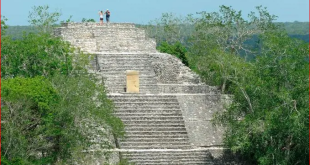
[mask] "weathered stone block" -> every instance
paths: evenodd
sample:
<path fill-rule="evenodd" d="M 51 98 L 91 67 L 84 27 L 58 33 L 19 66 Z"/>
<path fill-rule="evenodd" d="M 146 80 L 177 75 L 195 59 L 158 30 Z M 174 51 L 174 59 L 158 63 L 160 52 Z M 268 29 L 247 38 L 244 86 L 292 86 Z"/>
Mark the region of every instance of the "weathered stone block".
<path fill-rule="evenodd" d="M 139 93 L 139 71 L 127 70 L 126 73 L 126 92 L 133 93 Z"/>

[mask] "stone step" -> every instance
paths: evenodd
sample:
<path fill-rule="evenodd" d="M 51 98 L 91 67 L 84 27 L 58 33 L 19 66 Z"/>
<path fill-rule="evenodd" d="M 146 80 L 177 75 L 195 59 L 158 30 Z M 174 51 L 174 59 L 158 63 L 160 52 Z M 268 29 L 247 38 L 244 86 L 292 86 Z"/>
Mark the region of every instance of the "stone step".
<path fill-rule="evenodd" d="M 127 52 L 138 53 L 154 53 L 158 50 L 154 49 L 151 49 L 145 48 L 144 49 L 136 50 L 128 50 L 114 49 L 116 50 L 111 49 L 99 50 L 106 53 L 121 53 L 125 51 Z M 99 51 L 98 49 L 97 49 L 95 50 L 91 50 L 88 52 Z"/>
<path fill-rule="evenodd" d="M 171 161 L 175 160 L 176 161 L 180 160 L 187 161 L 212 161 L 212 158 L 202 154 L 200 155 L 189 155 L 189 152 L 188 155 L 172 155 L 174 156 L 169 155 L 166 157 L 165 157 L 161 155 L 150 157 L 149 156 L 151 155 L 146 155 L 149 157 L 139 156 L 123 155 L 125 157 L 130 159 L 130 161 L 135 162 L 143 161 L 144 162 L 148 162 L 152 160 L 157 161 L 165 162 L 166 161 Z"/>
<path fill-rule="evenodd" d="M 144 40 L 146 39 L 145 32 L 141 31 L 137 29 L 124 29 L 118 30 L 106 29 L 108 30 L 103 32 L 101 31 L 93 31 L 94 36 L 97 40 L 102 42 L 107 40 L 114 41 L 116 39 L 124 39 L 131 38 L 135 39 L 135 38 L 139 39 Z"/>
<path fill-rule="evenodd" d="M 130 66 L 129 65 L 133 67 L 136 66 L 147 65 L 149 65 L 144 67 L 147 69 L 153 69 L 153 67 L 148 62 L 142 61 L 107 61 L 103 62 L 97 62 L 100 68 L 107 66 L 105 67 L 115 67 L 122 68 L 123 64 L 124 65 Z"/>
<path fill-rule="evenodd" d="M 151 74 L 155 75 L 155 73 L 152 68 L 148 67 L 150 66 L 146 66 L 139 68 L 138 68 L 134 66 L 126 68 L 123 68 L 123 66 L 118 66 L 114 68 L 113 68 L 110 66 L 106 66 L 106 68 L 102 68 L 101 66 L 100 71 L 101 72 L 115 73 L 113 72 L 120 74 L 118 73 L 125 74 L 126 76 L 126 72 L 129 71 L 138 71 L 140 76 L 140 74 Z"/>
<path fill-rule="evenodd" d="M 155 46 L 156 45 L 152 43 L 148 43 L 148 41 L 144 40 L 120 40 L 116 42 L 111 42 L 101 43 L 101 45 L 99 45 L 97 44 L 96 50 L 99 51 L 107 52 L 113 50 L 113 52 L 134 52 L 139 51 L 152 52 L 156 52 Z"/>
<path fill-rule="evenodd" d="M 114 73 L 120 75 L 118 74 L 122 74 L 126 75 L 126 72 L 129 71 L 138 71 L 139 73 L 139 75 L 151 75 L 155 77 L 156 75 L 152 68 L 150 68 L 147 66 L 142 68 L 132 67 L 125 68 L 122 66 L 117 66 L 117 68 L 112 68 L 112 66 L 106 66 L 106 69 L 101 67 L 97 69 L 100 71 L 98 72 L 107 73 Z"/>
<path fill-rule="evenodd" d="M 126 85 L 121 85 L 112 87 L 114 86 L 110 85 L 105 85 L 106 89 L 110 91 L 119 91 L 117 92 L 109 92 L 112 93 L 122 93 L 126 92 Z M 141 93 L 146 93 L 145 90 L 146 91 L 150 91 L 156 93 L 154 92 L 158 93 L 158 91 L 156 87 L 157 86 L 142 86 L 144 85 L 140 86 L 139 91 Z M 152 94 L 148 92 L 147 93 L 147 94 Z"/>
<path fill-rule="evenodd" d="M 142 113 L 148 113 L 153 114 L 160 113 L 158 114 L 165 112 L 165 111 L 171 113 L 181 114 L 181 110 L 178 108 L 171 109 L 165 108 L 155 107 L 157 108 L 147 108 L 135 107 L 133 108 L 117 108 L 116 107 L 115 112 L 120 113 L 126 113 L 130 112 L 128 113 L 135 111 Z"/>
<path fill-rule="evenodd" d="M 151 116 L 120 116 L 122 117 L 118 117 L 120 118 L 124 121 L 129 121 L 127 120 L 136 121 L 183 121 L 183 117 L 181 116 L 169 116 L 165 117 L 161 116 L 157 117 Z"/>
<path fill-rule="evenodd" d="M 122 103 L 120 99 L 115 100 L 113 99 L 110 100 L 113 100 L 116 105 L 116 103 L 119 104 L 124 103 L 122 104 L 130 103 L 134 104 L 135 103 L 142 104 L 140 103 L 144 103 L 148 104 L 146 103 L 158 104 L 165 103 L 164 101 L 166 100 L 162 99 L 164 100 L 158 100 L 156 103 L 156 100 L 147 100 L 149 99 L 143 100 L 123 100 L 123 101 Z M 178 104 L 177 100 L 173 101 L 175 100 L 168 100 L 167 98 L 167 103 L 171 103 L 177 106 Z M 167 109 L 155 109 L 153 110 L 158 110 L 160 113 L 160 110 L 172 110 L 169 108 L 165 108 Z M 179 108 L 175 108 L 177 109 L 172 109 L 175 110 L 179 110 Z M 151 108 L 150 110 L 152 110 Z"/>
<path fill-rule="evenodd" d="M 135 65 L 139 66 L 137 65 L 146 65 L 151 63 L 146 59 L 141 59 L 143 58 L 137 59 L 133 59 L 129 58 L 127 59 L 100 59 L 96 62 L 100 65 L 128 65 L 136 66 Z M 152 67 L 150 64 L 149 67 Z"/>
<path fill-rule="evenodd" d="M 134 68 L 132 67 L 141 68 L 148 68 L 151 66 L 147 64 L 142 63 L 144 64 L 140 64 L 132 65 L 130 64 L 118 65 L 116 62 L 115 65 L 111 65 L 107 66 L 108 65 L 102 65 L 102 66 L 104 70 L 106 66 L 106 69 L 110 69 L 110 68 L 112 69 L 125 68 Z M 94 62 L 96 62 L 95 60 Z M 129 70 L 131 69 L 127 69 Z"/>
<path fill-rule="evenodd" d="M 107 29 L 107 30 L 103 32 L 101 31 L 94 31 L 94 37 L 98 39 L 98 41 L 107 41 L 105 40 L 109 38 L 113 39 L 113 37 L 134 38 L 138 38 L 145 39 L 145 32 L 138 29 Z"/>
<path fill-rule="evenodd" d="M 114 85 L 110 83 L 106 83 L 108 84 L 105 84 L 105 87 L 109 89 L 119 90 L 123 91 L 118 93 L 125 93 L 126 91 L 126 84 L 118 84 Z M 154 84 L 147 85 L 144 83 L 142 83 L 139 85 L 140 93 L 145 93 L 140 90 L 150 90 L 155 91 L 153 90 L 159 91 L 156 89 L 158 89 L 156 85 Z"/>
<path fill-rule="evenodd" d="M 138 66 L 134 66 L 130 65 L 132 66 L 126 65 L 128 66 L 121 65 L 117 65 L 113 66 L 109 65 L 110 66 L 101 66 L 100 68 L 100 72 L 112 72 L 112 71 L 116 72 L 127 73 L 125 72 L 130 70 L 139 71 L 139 74 L 144 73 L 144 74 L 147 73 L 153 73 L 153 74 L 155 73 L 152 67 L 148 66 L 141 66 L 143 65 Z"/>
<path fill-rule="evenodd" d="M 213 165 L 215 164 L 211 161 L 207 162 L 203 161 L 196 162 L 198 161 L 184 162 L 169 162 L 171 161 L 167 162 L 130 162 L 129 160 L 129 163 L 132 163 L 136 165 L 206 165 L 208 164 Z"/>
<path fill-rule="evenodd" d="M 128 97 L 108 97 L 110 98 L 116 102 L 143 102 L 147 101 L 156 102 L 178 102 L 177 98 L 175 97 L 159 97 L 161 96 L 155 97 L 149 97 L 145 96 L 147 97 L 138 97 L 134 98 Z"/>
<path fill-rule="evenodd" d="M 134 102 L 131 102 L 127 100 L 123 101 L 114 101 L 115 104 L 124 105 L 124 104 L 129 105 L 146 105 L 144 104 L 151 105 L 156 105 L 160 104 L 167 105 L 171 105 L 176 106 L 174 105 L 179 105 L 179 103 L 178 102 L 174 100 L 170 100 L 169 102 L 164 100 L 165 101 L 149 100 L 138 100 Z"/>
<path fill-rule="evenodd" d="M 137 94 L 133 93 L 131 94 L 123 93 L 119 94 L 115 94 L 111 93 L 113 94 L 107 94 L 108 96 L 115 97 L 122 97 L 135 98 L 148 97 L 146 98 L 159 97 L 167 98 L 176 97 L 176 95 L 170 94 L 171 95 L 167 94 L 143 94 L 135 93 Z"/>
<path fill-rule="evenodd" d="M 208 164 L 212 165 L 214 164 L 213 160 L 203 161 L 199 161 L 191 160 L 187 161 L 177 160 L 166 160 L 160 161 L 160 158 L 157 162 L 157 160 L 153 161 L 142 160 L 138 161 L 138 160 L 133 161 L 129 161 L 130 163 L 134 163 L 136 165 L 210 165 Z"/>
<path fill-rule="evenodd" d="M 137 60 L 142 59 L 140 60 L 151 62 L 150 57 L 147 53 L 147 52 L 143 54 L 136 53 L 138 54 L 113 54 L 109 55 L 109 54 L 100 55 L 92 53 L 91 53 L 95 58 L 98 61 L 116 60 Z M 90 41 L 89 43 L 91 43 Z"/>
<path fill-rule="evenodd" d="M 102 43 L 108 43 L 110 40 L 110 43 L 113 42 L 121 40 L 123 41 L 130 40 L 146 40 L 145 33 L 137 32 L 136 29 L 129 30 L 125 30 L 125 32 L 122 28 L 122 30 L 113 31 L 107 30 L 107 32 L 102 33 L 98 32 L 94 32 L 94 36 L 93 37 L 97 40 L 99 44 Z"/>
<path fill-rule="evenodd" d="M 186 134 L 159 134 L 151 135 L 143 134 L 145 135 L 135 134 L 125 134 L 125 139 L 132 139 L 147 138 L 157 138 L 155 139 L 164 138 L 168 138 L 172 139 L 177 138 L 186 138 L 184 139 L 188 138 L 188 135 Z"/>
<path fill-rule="evenodd" d="M 141 124 L 135 123 L 133 124 L 126 124 L 126 127 L 145 127 L 149 126 L 154 127 L 160 127 L 158 128 L 163 127 L 185 127 L 185 126 L 184 122 L 183 124 L 178 124 L 174 123 L 174 124 L 172 123 L 168 124 L 164 123 L 146 124 Z"/>
<path fill-rule="evenodd" d="M 148 52 L 146 53 L 150 52 L 153 53 L 151 52 L 156 52 L 157 50 L 153 48 L 143 47 L 145 48 L 134 48 L 134 47 L 130 49 L 126 48 L 128 49 L 124 49 L 124 47 L 122 50 L 122 47 L 115 47 L 109 46 L 111 47 L 102 47 L 100 48 L 96 47 L 96 51 L 109 52 L 113 53 L 118 52 L 120 53 L 125 51 L 128 52 L 134 52 L 138 53 L 143 52 Z M 95 50 L 90 50 L 93 51 Z"/>
<path fill-rule="evenodd" d="M 117 88 L 121 88 L 119 87 L 125 88 L 127 83 L 128 82 L 123 82 L 119 80 L 115 81 L 110 80 L 106 81 L 108 80 L 104 81 L 104 83 L 107 87 L 108 86 L 112 88 L 114 87 Z M 139 83 L 139 88 L 151 88 L 156 87 L 158 90 L 156 82 L 154 82 L 146 80 L 140 80 Z"/>
<path fill-rule="evenodd" d="M 106 86 L 106 90 L 111 91 L 108 93 L 122 93 L 126 92 L 126 87 L 124 86 L 116 87 L 112 87 Z M 139 92 L 141 93 L 152 94 L 150 93 L 154 94 L 152 93 L 158 93 L 158 91 L 156 87 L 148 88 L 150 87 L 140 87 Z M 117 91 L 118 92 L 113 92 L 113 91 Z"/>
<path fill-rule="evenodd" d="M 185 151 L 181 150 L 177 151 L 167 150 L 165 151 L 153 151 L 133 152 L 135 151 L 129 152 L 122 152 L 122 156 L 127 159 L 131 162 L 133 162 L 136 164 L 161 164 L 192 164 L 214 164 L 214 162 L 213 158 L 209 152 L 207 151 Z"/>
<path fill-rule="evenodd" d="M 125 156 L 134 156 L 138 158 L 141 157 L 141 158 L 156 157 L 161 156 L 159 157 L 168 158 L 171 156 L 182 157 L 190 157 L 203 156 L 207 157 L 211 156 L 209 151 L 207 150 L 165 150 L 163 151 L 142 151 L 144 152 L 138 151 L 132 151 L 122 152 L 122 155 Z"/>
<path fill-rule="evenodd" d="M 122 93 L 126 92 L 126 88 L 124 84 L 124 86 L 113 87 L 106 85 L 106 89 L 110 92 L 108 93 Z M 156 87 L 155 86 L 153 87 L 148 87 L 150 86 L 142 87 L 144 86 L 140 87 L 139 92 L 142 93 L 151 94 L 158 93 L 158 91 Z"/>
<path fill-rule="evenodd" d="M 145 34 L 145 31 L 144 30 L 133 27 L 129 27 L 123 28 L 125 27 L 112 28 L 108 26 L 107 27 L 101 28 L 102 29 L 98 28 L 91 29 L 94 33 L 95 34 L 99 35 L 106 36 L 106 34 L 110 34 L 111 33 L 115 35 L 114 33 L 118 34 L 119 33 L 129 33 L 131 32 L 135 34 Z"/>
<path fill-rule="evenodd" d="M 149 58 L 149 54 L 145 53 L 146 54 L 131 54 L 127 53 L 126 55 L 126 53 L 120 54 L 105 54 L 91 53 L 95 55 L 96 55 L 98 59 L 100 58 L 104 59 L 113 58 Z M 91 40 L 90 42 L 92 42 Z"/>
<path fill-rule="evenodd" d="M 125 140 L 126 141 L 120 141 L 120 145 L 123 146 L 133 146 L 133 149 L 139 146 L 148 146 L 146 145 L 153 146 L 158 146 L 156 147 L 165 146 L 169 146 L 173 147 L 180 146 L 190 146 L 189 142 L 187 141 L 176 141 L 168 142 L 164 141 L 158 142 L 147 142 L 143 141 L 137 142 L 132 142 L 134 141 L 129 142 Z"/>
<path fill-rule="evenodd" d="M 181 115 L 182 117 L 182 112 L 180 111 L 168 111 L 170 112 L 155 111 L 145 110 L 141 112 L 141 111 L 134 110 L 130 111 L 126 111 L 118 110 L 116 109 L 114 112 L 115 115 L 120 116 L 132 115 L 143 116 L 150 115 L 155 116 L 164 115 L 162 116 L 177 115 Z"/>
<path fill-rule="evenodd" d="M 103 78 L 102 79 L 104 80 L 105 84 L 115 84 L 122 85 L 120 84 L 126 85 L 126 83 L 127 83 L 125 78 L 124 77 L 118 78 L 112 77 L 106 78 L 106 75 L 101 75 L 105 77 Z M 148 85 L 155 85 L 157 86 L 156 82 L 158 82 L 155 79 L 151 78 L 139 78 L 139 84 Z"/>
<path fill-rule="evenodd" d="M 137 110 L 152 109 L 157 110 L 161 108 L 165 108 L 163 109 L 169 108 L 176 109 L 180 108 L 180 106 L 176 104 L 175 105 L 167 104 L 146 104 L 142 105 L 132 104 L 126 104 L 120 105 L 122 104 L 116 104 L 115 107 L 119 109 L 123 109 L 125 110 L 135 108 L 137 108 Z"/>
<path fill-rule="evenodd" d="M 126 81 L 125 76 L 119 77 L 108 77 L 107 75 L 103 75 L 102 73 L 102 77 L 103 77 L 102 79 L 107 83 L 113 82 L 116 83 L 125 83 L 126 85 Z M 139 82 L 140 82 L 144 83 L 142 82 L 150 83 L 152 86 L 152 84 L 157 82 L 156 79 L 155 79 L 151 77 L 139 77 Z"/>
<path fill-rule="evenodd" d="M 105 36 L 101 38 L 99 37 L 95 37 L 96 41 L 97 44 L 100 45 L 105 46 L 110 44 L 114 44 L 119 46 L 123 46 L 123 44 L 128 45 L 135 45 L 144 46 L 143 43 L 146 44 L 154 45 L 154 43 L 151 43 L 150 40 L 144 38 L 140 36 L 137 37 L 133 36 L 129 36 L 133 34 L 129 34 L 128 37 L 123 37 L 120 35 L 116 35 L 113 37 L 107 37 Z M 125 35 L 127 34 L 122 34 Z"/>
<path fill-rule="evenodd" d="M 132 41 L 132 42 L 137 41 L 146 41 L 145 35 L 143 34 L 126 33 L 122 32 L 123 33 L 115 34 L 111 34 L 107 33 L 106 35 L 102 36 L 94 35 L 95 39 L 97 39 L 97 43 L 98 45 L 108 43 L 118 43 L 117 41 L 121 40 L 122 42 L 129 41 L 129 42 Z M 136 43 L 131 43 L 134 44 Z"/>
<path fill-rule="evenodd" d="M 100 70 L 100 74 L 101 73 L 106 76 L 121 75 L 126 76 L 126 72 L 125 70 L 121 71 L 115 71 L 111 70 L 107 71 Z M 141 73 L 140 71 L 138 77 L 140 78 L 142 76 L 155 77 L 155 73 L 151 71 L 142 71 Z M 139 70 L 134 70 L 137 71 Z"/>
<path fill-rule="evenodd" d="M 99 72 L 104 78 L 105 79 L 109 80 L 110 79 L 116 80 L 119 79 L 126 80 L 126 74 L 122 75 L 109 75 L 108 77 L 103 74 L 100 72 Z M 139 80 L 144 80 L 148 79 L 152 80 L 156 79 L 156 77 L 147 75 L 140 75 L 139 78 Z"/>
<path fill-rule="evenodd" d="M 133 61 L 148 61 L 149 63 L 149 57 L 145 56 L 144 58 L 144 56 L 138 57 L 134 57 L 126 56 L 124 57 L 108 57 L 110 58 L 102 57 L 98 57 L 98 59 L 97 59 L 99 63 L 102 63 L 111 61 L 115 62 L 113 61 L 126 61 L 124 62 Z"/>
<path fill-rule="evenodd" d="M 159 52 L 154 53 L 146 52 L 105 52 L 93 51 L 95 52 L 91 52 L 89 53 L 94 54 L 100 56 L 110 55 L 113 56 L 136 56 L 134 55 L 140 56 L 149 55 L 147 56 L 154 55 L 159 55 L 163 54 Z"/>
<path fill-rule="evenodd" d="M 115 82 L 113 85 L 112 81 L 105 81 L 104 84 L 107 87 L 113 89 L 111 88 L 118 89 L 122 89 L 127 87 L 126 82 Z M 139 84 L 139 89 L 156 89 L 157 92 L 158 90 L 157 86 L 155 82 L 140 81 Z M 145 94 L 146 93 L 140 92 L 141 94 Z M 125 91 L 123 92 L 121 93 L 128 93 Z M 151 92 L 150 94 L 152 94 Z M 156 94 L 155 92 L 154 94 Z"/>
<path fill-rule="evenodd" d="M 135 131 L 186 131 L 185 127 L 165 127 L 167 128 L 163 127 L 130 127 L 126 126 L 128 127 L 125 126 L 125 130 L 126 132 Z"/>
<path fill-rule="evenodd" d="M 138 111 L 143 110 L 157 110 L 170 108 L 174 110 L 180 109 L 179 108 L 179 106 L 160 106 L 162 107 L 156 106 L 146 106 L 142 107 L 136 106 L 121 106 L 115 105 L 115 108 L 119 110 L 121 110 L 128 111 L 126 110 L 136 108 Z"/>
<path fill-rule="evenodd" d="M 151 124 L 149 125 L 154 124 L 163 124 L 163 123 L 168 125 L 171 124 L 184 124 L 184 121 L 182 120 L 168 120 L 170 121 L 164 120 L 158 120 L 160 119 L 150 121 L 146 120 L 140 120 L 142 119 L 138 120 L 122 119 L 122 120 L 125 125 L 130 124 Z"/>
<path fill-rule="evenodd" d="M 111 87 L 115 87 L 119 88 L 119 86 L 124 87 L 126 87 L 127 82 L 125 81 L 127 80 L 115 79 L 117 80 L 109 79 L 108 80 L 104 80 L 104 84 Z M 143 79 L 141 80 L 140 78 L 139 83 L 139 87 L 151 87 L 149 88 L 156 87 L 158 90 L 157 85 L 155 80 L 146 79 Z"/>
<path fill-rule="evenodd" d="M 164 130 L 160 131 L 152 130 L 154 131 L 130 131 L 125 133 L 128 135 L 141 135 L 139 136 L 148 135 L 177 135 L 186 134 L 187 136 L 187 132 L 186 130 L 180 131 L 176 131 L 172 130 L 174 131 L 167 130 L 169 131 Z"/>
<path fill-rule="evenodd" d="M 126 84 L 123 84 L 117 83 L 114 85 L 110 83 L 105 83 L 105 85 L 108 89 L 121 90 L 123 94 L 124 93 L 126 92 Z M 151 90 L 153 91 L 158 89 L 156 85 L 152 83 L 153 84 L 148 84 L 143 83 L 139 84 L 140 93 L 144 93 L 140 91 L 144 90 Z"/>
<path fill-rule="evenodd" d="M 182 117 L 182 114 L 180 113 L 176 113 L 164 114 L 156 113 L 158 114 L 144 113 L 124 113 L 126 114 L 122 113 L 115 113 L 115 115 L 121 118 L 124 117 L 136 116 L 143 117 L 167 117 L 174 116 L 178 116 Z"/>
<path fill-rule="evenodd" d="M 170 138 L 166 137 L 150 138 L 142 138 L 138 137 L 140 138 L 133 137 L 135 138 L 128 137 L 124 139 L 120 139 L 120 141 L 135 142 L 150 142 L 163 141 L 167 142 L 168 141 L 185 141 L 189 142 L 189 138 L 185 137 L 178 137 Z"/>
<path fill-rule="evenodd" d="M 118 39 L 118 40 L 129 39 L 131 38 L 134 39 L 146 40 L 145 32 L 142 31 L 137 29 L 132 29 L 124 30 L 126 29 L 110 31 L 110 29 L 106 31 L 108 32 L 100 33 L 101 32 L 94 33 L 94 36 L 99 42 L 114 41 Z"/>
<path fill-rule="evenodd" d="M 127 99 L 125 103 L 125 101 L 114 101 L 115 104 L 124 105 L 124 104 L 129 105 L 146 105 L 144 104 L 151 105 L 156 105 L 160 104 L 169 105 L 179 105 L 179 103 L 175 100 L 170 100 L 168 103 L 168 100 L 166 101 L 149 100 L 138 100 L 134 102 L 129 102 Z"/>
<path fill-rule="evenodd" d="M 117 85 L 113 86 L 112 84 L 105 84 L 105 87 L 110 90 L 116 91 L 116 90 L 121 92 L 117 92 L 119 93 L 125 93 L 126 91 L 126 85 Z M 157 91 L 157 89 L 156 85 L 147 85 L 141 84 L 139 88 L 140 93 L 145 93 L 142 91 L 155 91 L 153 92 Z M 111 93 L 113 93 L 112 91 Z"/>
<path fill-rule="evenodd" d="M 155 88 L 140 88 L 139 92 L 142 93 L 150 94 L 159 93 L 157 89 Z M 106 91 L 109 93 L 122 93 L 126 92 L 126 89 L 124 88 L 107 88 L 106 86 Z"/>
<path fill-rule="evenodd" d="M 147 143 L 142 145 L 142 144 L 137 143 L 133 143 L 123 144 L 122 141 L 120 144 L 120 148 L 123 149 L 188 149 L 192 147 L 189 144 L 181 143 L 177 145 L 167 144 L 169 143 L 165 144 L 147 144 Z"/>

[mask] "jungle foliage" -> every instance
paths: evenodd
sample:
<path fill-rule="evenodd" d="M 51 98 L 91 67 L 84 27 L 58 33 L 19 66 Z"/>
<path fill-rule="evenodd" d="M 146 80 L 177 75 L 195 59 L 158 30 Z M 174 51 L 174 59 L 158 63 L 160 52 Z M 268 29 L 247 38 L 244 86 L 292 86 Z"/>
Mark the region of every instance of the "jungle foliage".
<path fill-rule="evenodd" d="M 224 112 L 217 113 L 214 117 L 214 123 L 226 125 L 226 129 L 224 144 L 233 151 L 242 155 L 249 164 L 260 164 L 265 165 L 278 164 L 287 165 L 308 164 L 309 160 L 309 104 L 309 70 L 309 48 L 308 43 L 289 36 L 285 28 L 280 24 L 274 22 L 277 17 L 268 13 L 266 8 L 258 6 L 255 12 L 248 13 L 248 18 L 242 18 L 242 12 L 227 6 L 220 6 L 219 11 L 210 13 L 204 12 L 189 15 L 185 18 L 177 17 L 172 14 L 163 14 L 161 18 L 154 21 L 145 27 L 149 35 L 155 38 L 158 43 L 164 43 L 164 52 L 168 52 L 177 56 L 174 52 L 174 45 L 181 43 L 186 49 L 185 55 L 190 67 L 201 76 L 207 84 L 218 86 L 222 93 L 231 95 L 232 102 Z M 158 46 L 161 52 L 163 46 Z"/>
<path fill-rule="evenodd" d="M 88 149 L 93 143 L 93 137 L 88 134 L 91 129 L 91 124 L 96 123 L 96 127 L 104 128 L 105 132 L 96 132 L 106 141 L 108 141 L 109 134 L 114 134 L 116 137 L 123 136 L 124 132 L 121 120 L 113 115 L 114 106 L 111 101 L 107 98 L 104 86 L 91 74 L 87 70 L 91 56 L 71 47 L 70 44 L 57 37 L 50 34 L 50 28 L 54 26 L 54 21 L 58 19 L 59 13 L 47 13 L 48 7 L 34 7 L 34 12 L 31 12 L 31 23 L 38 33 L 24 33 L 21 39 L 15 40 L 9 35 L 1 36 L 1 83 L 2 87 L 1 94 L 1 101 L 2 105 L 1 112 L 2 117 L 1 120 L 1 164 L 53 164 L 58 163 L 71 164 L 77 161 L 72 158 L 76 157 L 75 153 L 80 153 Z M 6 30 L 5 20 L 2 20 L 1 26 L 2 33 Z M 112 146 L 108 143 L 100 144 L 102 148 L 111 148 Z"/>

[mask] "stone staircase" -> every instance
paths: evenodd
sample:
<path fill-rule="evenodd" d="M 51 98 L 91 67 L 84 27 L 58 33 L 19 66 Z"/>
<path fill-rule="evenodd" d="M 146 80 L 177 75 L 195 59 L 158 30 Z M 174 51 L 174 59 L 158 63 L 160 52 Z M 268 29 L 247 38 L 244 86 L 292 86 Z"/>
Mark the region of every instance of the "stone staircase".
<path fill-rule="evenodd" d="M 116 107 L 116 115 L 120 117 L 125 124 L 126 138 L 120 142 L 120 147 L 123 149 L 130 149 L 134 148 L 139 149 L 188 149 L 191 147 L 189 141 L 182 114 L 178 101 L 175 96 L 162 95 L 127 94 L 123 95 L 110 95 L 110 98 L 113 100 Z"/>
<path fill-rule="evenodd" d="M 109 54 L 103 53 L 93 52 L 91 53 L 96 54 L 96 65 L 99 66 L 97 70 L 103 78 L 106 86 L 109 93 L 120 93 L 125 92 L 126 84 L 126 70 L 134 70 L 139 71 L 140 91 L 142 93 L 158 93 L 157 83 L 155 78 L 155 74 L 151 67 L 150 68 L 151 63 L 148 58 L 148 54 L 144 53 L 134 53 L 136 54 L 128 53 L 107 53 Z"/>
<path fill-rule="evenodd" d="M 180 97 L 191 94 L 198 95 L 217 95 L 217 89 L 205 85 L 199 82 L 198 76 L 195 75 L 178 60 L 170 55 L 158 53 L 155 48 L 157 44 L 152 40 L 147 38 L 144 31 L 135 27 L 133 24 L 104 24 L 104 26 L 88 23 L 68 23 L 55 30 L 55 35 L 61 36 L 68 41 L 74 46 L 78 47 L 83 51 L 96 55 L 93 64 L 93 73 L 103 78 L 108 92 L 108 97 L 115 103 L 115 114 L 124 122 L 126 134 L 124 139 L 118 139 L 119 147 L 115 152 L 120 151 L 120 157 L 125 158 L 138 165 L 157 165 L 190 164 L 194 165 L 205 164 L 224 164 L 215 161 L 217 153 L 226 150 L 220 147 L 203 148 L 195 144 L 194 134 L 189 135 L 190 129 L 195 123 L 190 122 L 185 118 L 187 113 L 186 107 L 193 105 L 197 106 L 205 103 L 192 101 L 196 99 L 193 97 L 191 102 L 184 101 L 180 102 Z M 126 93 L 126 70 L 134 70 L 139 71 L 140 93 Z M 199 121 L 199 126 L 204 127 Z"/>
<path fill-rule="evenodd" d="M 213 160 L 211 155 L 209 152 L 201 150 L 157 150 L 155 151 L 135 151 L 124 153 L 123 154 L 125 157 L 129 159 L 136 164 L 139 165 L 145 164 L 150 165 L 187 165 L 192 164 L 199 165 L 214 164 L 214 160 Z"/>

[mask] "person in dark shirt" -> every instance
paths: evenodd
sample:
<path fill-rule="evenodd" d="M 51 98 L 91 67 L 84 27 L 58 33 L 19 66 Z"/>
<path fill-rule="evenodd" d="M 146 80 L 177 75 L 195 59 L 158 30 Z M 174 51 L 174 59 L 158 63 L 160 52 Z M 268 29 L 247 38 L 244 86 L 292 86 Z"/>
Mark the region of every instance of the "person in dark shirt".
<path fill-rule="evenodd" d="M 104 14 L 106 14 L 106 19 L 107 23 L 109 23 L 110 13 L 109 9 L 108 8 Z"/>

